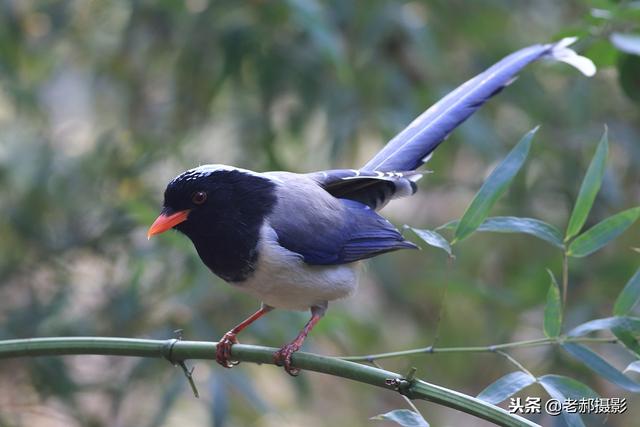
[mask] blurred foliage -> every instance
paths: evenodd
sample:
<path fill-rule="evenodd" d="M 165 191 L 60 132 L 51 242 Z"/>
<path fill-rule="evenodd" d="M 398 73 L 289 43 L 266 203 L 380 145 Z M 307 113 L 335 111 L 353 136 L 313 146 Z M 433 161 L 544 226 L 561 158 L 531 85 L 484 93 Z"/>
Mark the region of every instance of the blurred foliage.
<path fill-rule="evenodd" d="M 562 252 L 561 287 L 551 269 L 547 270 L 551 280 L 543 312 L 542 333 L 547 337 L 478 347 L 455 347 L 456 353 L 490 351 L 505 357 L 517 370 L 502 377 L 483 390 L 477 397 L 496 405 L 510 398 L 508 408 L 520 414 L 528 414 L 526 407 L 512 401 L 512 396 L 535 383 L 541 385 L 550 397 L 559 402 L 561 408 L 576 406 L 575 412 L 568 409 L 557 411 L 568 427 L 585 427 L 582 417 L 585 411 L 577 409 L 579 401 L 589 406 L 588 399 L 599 399 L 599 395 L 586 385 L 573 378 L 554 375 L 536 376 L 508 353 L 514 349 L 547 344 L 558 345 L 570 355 L 607 381 L 633 393 L 640 393 L 640 384 L 624 374 L 628 371 L 635 372 L 635 367 L 640 359 L 640 317 L 633 315 L 634 307 L 640 303 L 640 268 L 632 277 L 617 297 L 610 317 L 588 320 L 563 334 L 564 311 L 567 305 L 570 278 L 568 266 L 571 259 L 586 257 L 604 248 L 622 234 L 640 218 L 640 205 L 607 217 L 587 230 L 582 231 L 603 181 L 609 150 L 608 133 L 606 128 L 583 180 L 568 223 L 564 239 L 557 228 L 539 219 L 508 216 L 488 217 L 490 210 L 522 167 L 529 151 L 536 128 L 527 134 L 495 168 L 486 179 L 461 218 L 438 227 L 439 230 L 456 228 L 451 243 L 436 231 L 412 229 L 427 244 L 444 250 L 451 256 L 451 246 L 477 231 L 526 234 L 543 240 Z M 601 344 L 620 345 L 619 350 L 628 350 L 627 366 L 624 370 L 615 368 L 607 359 L 588 348 L 589 344 Z M 605 413 L 620 414 L 622 406 L 626 411 L 627 405 L 625 399 L 615 398 L 618 406 L 596 414 Z M 423 348 L 396 353 L 394 357 L 425 353 Z M 608 337 L 589 337 L 593 332 L 609 331 Z M 442 352 L 448 349 L 430 346 L 428 353 Z M 365 360 L 375 360 L 389 356 L 368 355 Z M 394 420 L 402 426 L 413 427 L 414 423 Z M 418 413 L 409 411 L 415 417 L 422 418 Z"/>
<path fill-rule="evenodd" d="M 453 134 L 428 165 L 436 172 L 426 177 L 417 196 L 391 204 L 385 211 L 396 223 L 430 229 L 460 216 L 486 175 L 528 128 L 542 124 L 526 165 L 491 213 L 538 218 L 564 229 L 604 124 L 608 124 L 611 151 L 602 186 L 584 229 L 640 200 L 640 109 L 635 36 L 640 32 L 639 2 L 606 0 L 558 1 L 304 1 L 165 0 L 161 1 L 2 0 L 0 10 L 0 338 L 91 334 L 167 338 L 180 328 L 189 339 L 214 339 L 255 309 L 257 302 L 232 290 L 206 270 L 186 239 L 174 233 L 148 243 L 144 232 L 157 213 L 165 183 L 182 170 L 204 163 L 226 163 L 261 170 L 281 168 L 296 171 L 359 165 L 431 103 L 502 56 L 521 47 L 569 35 L 581 36 L 578 48 L 601 68 L 595 78 L 587 79 L 565 66 L 536 64 Z M 227 426 L 369 425 L 368 418 L 404 405 L 398 396 L 307 373 L 293 381 L 274 368 L 242 365 L 231 372 L 199 362 L 194 373 L 204 397 L 195 401 L 180 371 L 159 360 L 118 359 L 94 356 L 10 361 L 0 367 L 0 426 L 204 425 Z M 542 242 L 530 237 L 477 233 L 457 245 L 455 263 L 437 250 L 386 255 L 371 261 L 356 297 L 333 305 L 306 345 L 309 350 L 329 354 L 363 354 L 429 345 L 437 334 L 439 345 L 483 345 L 539 337 L 549 281 L 546 268 L 559 271 L 559 257 Z M 615 298 L 638 267 L 638 224 L 593 257 L 572 260 L 564 324 L 569 327 L 610 314 Z M 414 365 L 427 380 L 475 395 L 513 368 L 496 355 L 447 355 L 425 355 L 385 362 L 383 366 L 402 371 Z M 627 414 L 607 418 L 607 425 L 631 426 L 640 415 L 637 398 L 609 384 L 553 347 L 518 351 L 516 357 L 538 376 L 551 372 L 576 377 L 603 395 L 630 398 Z M 308 315 L 276 311 L 247 330 L 242 341 L 278 346 L 292 337 Z M 470 425 L 469 417 L 421 402 L 431 424 Z M 599 352 L 618 367 L 626 366 L 626 356 L 604 346 Z M 444 316 L 438 323 L 445 284 Z M 536 420 L 551 425 L 550 417 Z"/>

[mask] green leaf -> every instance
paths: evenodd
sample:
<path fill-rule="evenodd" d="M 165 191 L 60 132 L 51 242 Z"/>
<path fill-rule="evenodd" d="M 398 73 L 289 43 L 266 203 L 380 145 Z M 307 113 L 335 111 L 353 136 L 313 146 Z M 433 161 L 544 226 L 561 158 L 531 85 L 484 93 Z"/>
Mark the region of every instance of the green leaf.
<path fill-rule="evenodd" d="M 614 384 L 626 390 L 636 393 L 640 393 L 640 384 L 632 380 L 610 364 L 600 356 L 589 349 L 581 345 L 573 343 L 563 343 L 562 348 L 575 358 L 583 363 L 592 370 Z"/>
<path fill-rule="evenodd" d="M 528 234 L 548 242 L 561 249 L 564 249 L 561 232 L 554 226 L 538 219 L 530 218 L 506 216 L 488 217 L 475 231 L 482 232 L 519 233 Z M 460 221 L 454 220 L 442 225 L 437 229 L 455 229 Z"/>
<path fill-rule="evenodd" d="M 586 335 L 592 332 L 600 330 L 610 330 L 619 341 L 620 344 L 625 347 L 636 355 L 640 357 L 640 344 L 634 335 L 640 333 L 640 318 L 620 316 L 613 317 L 593 320 L 580 325 L 568 332 L 567 336 L 579 336 Z"/>
<path fill-rule="evenodd" d="M 618 58 L 618 75 L 619 83 L 624 92 L 631 100 L 637 104 L 640 104 L 640 56 L 629 54 L 621 54 Z"/>
<path fill-rule="evenodd" d="M 640 361 L 635 361 L 631 363 L 625 368 L 624 372 L 630 371 L 633 372 L 640 373 Z"/>
<path fill-rule="evenodd" d="M 407 226 L 404 227 L 411 230 L 426 243 L 434 247 L 442 249 L 451 257 L 453 256 L 449 243 L 443 236 L 438 233 L 434 231 L 423 229 L 419 229 Z"/>
<path fill-rule="evenodd" d="M 448 222 L 437 227 L 435 230 L 444 230 L 442 229 L 449 230 L 455 230 L 457 227 L 460 221 L 458 220 L 452 220 Z"/>
<path fill-rule="evenodd" d="M 579 381 L 569 377 L 550 374 L 538 378 L 538 381 L 546 390 L 548 386 L 553 389 L 564 397 L 573 399 L 588 398 L 597 398 L 600 396 L 594 390 Z"/>
<path fill-rule="evenodd" d="M 550 338 L 559 336 L 562 328 L 562 306 L 560 290 L 559 286 L 553 274 L 550 270 L 547 270 L 550 277 L 551 281 L 547 295 L 546 303 L 544 311 L 544 318 L 543 327 L 545 335 Z"/>
<path fill-rule="evenodd" d="M 567 333 L 568 336 L 579 336 L 586 335 L 594 331 L 620 329 L 635 332 L 640 332 L 640 318 L 621 316 L 612 317 L 597 319 L 586 322 L 574 328 Z"/>
<path fill-rule="evenodd" d="M 425 419 L 418 413 L 407 409 L 398 409 L 382 414 L 372 417 L 371 420 L 385 420 L 392 421 L 403 427 L 429 427 L 429 425 Z"/>
<path fill-rule="evenodd" d="M 485 181 L 467 209 L 461 219 L 455 231 L 454 240 L 452 243 L 463 240 L 476 230 L 483 222 L 491 209 L 500 196 L 504 193 L 514 177 L 522 166 L 527 156 L 530 149 L 532 139 L 538 128 L 537 127 L 527 133 L 511 151 L 503 161 L 496 167 Z"/>
<path fill-rule="evenodd" d="M 617 298 L 614 305 L 614 314 L 618 316 L 623 316 L 629 314 L 640 300 L 640 267 L 626 284 L 622 291 Z"/>
<path fill-rule="evenodd" d="M 562 402 L 568 399 L 572 399 L 577 400 L 583 398 L 599 398 L 598 394 L 584 384 L 572 378 L 556 375 L 546 375 L 538 378 L 538 381 L 552 398 Z M 561 415 L 566 424 L 570 427 L 583 427 L 585 426 L 579 414 L 563 411 Z"/>
<path fill-rule="evenodd" d="M 619 343 L 633 353 L 636 357 L 640 357 L 640 344 L 634 334 L 628 330 L 620 328 L 612 328 L 611 331 L 619 341 Z"/>
<path fill-rule="evenodd" d="M 576 238 L 569 246 L 567 255 L 574 257 L 585 257 L 598 250 L 620 235 L 636 221 L 640 216 L 640 207 L 636 207 L 621 212 L 603 220 Z"/>
<path fill-rule="evenodd" d="M 567 241 L 580 232 L 586 220 L 601 185 L 605 170 L 608 153 L 608 135 L 606 127 L 597 148 L 594 156 L 589 166 L 581 185 L 567 228 L 565 239 Z"/>
<path fill-rule="evenodd" d="M 521 371 L 517 371 L 505 375 L 488 386 L 476 397 L 478 398 L 492 404 L 496 405 L 535 382 L 537 379 L 526 373 Z"/>

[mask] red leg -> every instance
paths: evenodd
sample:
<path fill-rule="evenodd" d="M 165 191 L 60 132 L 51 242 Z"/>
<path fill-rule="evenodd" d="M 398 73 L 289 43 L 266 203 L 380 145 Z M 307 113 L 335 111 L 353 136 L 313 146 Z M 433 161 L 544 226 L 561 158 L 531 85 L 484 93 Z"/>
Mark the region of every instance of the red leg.
<path fill-rule="evenodd" d="M 312 316 L 303 329 L 292 342 L 284 346 L 274 354 L 274 360 L 277 366 L 284 366 L 285 371 L 293 376 L 299 375 L 300 369 L 292 367 L 292 355 L 301 348 L 306 337 L 321 318 L 323 317 L 326 310 L 326 305 L 322 306 L 315 306 L 311 308 Z"/>
<path fill-rule="evenodd" d="M 226 333 L 219 341 L 216 348 L 216 361 L 225 368 L 230 368 L 238 364 L 239 362 L 231 360 L 231 349 L 234 344 L 238 343 L 237 334 L 265 314 L 272 310 L 272 307 L 264 305 L 261 308 L 245 320 Z"/>

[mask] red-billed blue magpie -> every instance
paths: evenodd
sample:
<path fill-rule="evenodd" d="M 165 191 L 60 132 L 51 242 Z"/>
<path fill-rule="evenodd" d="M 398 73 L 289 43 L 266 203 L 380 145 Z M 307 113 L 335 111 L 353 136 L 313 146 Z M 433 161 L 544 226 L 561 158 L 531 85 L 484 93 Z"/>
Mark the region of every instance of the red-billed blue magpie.
<path fill-rule="evenodd" d="M 422 172 L 416 171 L 448 135 L 490 98 L 514 80 L 517 73 L 528 64 L 544 57 L 569 63 L 588 75 L 595 73 L 594 63 L 567 48 L 575 39 L 565 39 L 556 43 L 530 46 L 508 56 L 453 91 L 418 117 L 359 170 L 330 170 L 303 174 L 284 172 L 255 172 L 225 165 L 205 165 L 186 171 L 172 180 L 166 188 L 162 212 L 149 229 L 148 237 L 175 228 L 190 238 L 204 264 L 214 273 L 238 289 L 258 298 L 263 304 L 258 311 L 223 336 L 217 346 L 216 359 L 223 366 L 232 367 L 231 349 L 239 332 L 273 308 L 296 310 L 311 310 L 312 317 L 294 341 L 284 346 L 273 356 L 291 375 L 298 372 L 292 366 L 291 355 L 298 350 L 309 332 L 324 314 L 329 302 L 351 295 L 356 289 L 359 261 L 391 251 L 414 248 L 391 223 L 377 213 L 389 200 L 414 194 Z"/>

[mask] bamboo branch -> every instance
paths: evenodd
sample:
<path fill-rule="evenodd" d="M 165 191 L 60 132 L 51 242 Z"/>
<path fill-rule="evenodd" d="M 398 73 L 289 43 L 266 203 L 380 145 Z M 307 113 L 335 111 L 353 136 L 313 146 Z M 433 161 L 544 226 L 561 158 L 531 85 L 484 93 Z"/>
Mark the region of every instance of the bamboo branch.
<path fill-rule="evenodd" d="M 299 352 L 293 356 L 294 367 L 345 378 L 398 392 L 412 399 L 422 399 L 473 415 L 501 426 L 517 427 L 538 425 L 528 420 L 508 412 L 503 409 L 462 393 L 419 380 L 407 380 L 398 374 L 381 369 L 331 357 Z M 0 341 L 0 359 L 37 356 L 72 355 L 103 355 L 165 358 L 175 365 L 188 359 L 215 359 L 216 343 L 208 342 L 184 341 L 175 339 L 161 340 L 91 337 L 61 337 L 55 338 L 21 339 Z M 262 364 L 274 364 L 273 358 L 274 348 L 238 344 L 233 346 L 233 358 L 240 361 Z"/>

